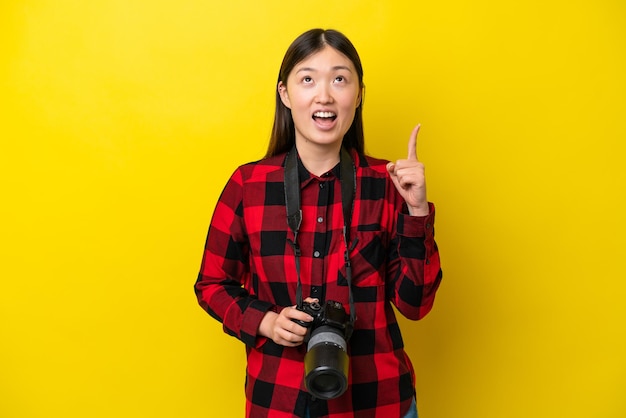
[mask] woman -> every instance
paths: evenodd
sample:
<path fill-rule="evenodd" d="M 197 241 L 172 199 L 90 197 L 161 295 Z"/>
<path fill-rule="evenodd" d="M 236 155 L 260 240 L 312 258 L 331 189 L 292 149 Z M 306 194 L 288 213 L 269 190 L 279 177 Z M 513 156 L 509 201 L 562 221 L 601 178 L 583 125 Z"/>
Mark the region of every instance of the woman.
<path fill-rule="evenodd" d="M 277 82 L 275 120 L 267 154 L 263 160 L 239 167 L 228 181 L 213 214 L 201 268 L 195 288 L 200 305 L 212 316 L 223 323 L 225 332 L 245 342 L 247 352 L 246 413 L 248 417 L 405 417 L 416 416 L 414 371 L 405 350 L 392 305 L 408 318 L 418 320 L 430 311 L 441 279 L 439 256 L 433 233 L 434 206 L 426 200 L 424 168 L 416 156 L 417 126 L 409 138 L 409 157 L 393 163 L 365 156 L 362 125 L 363 73 L 360 59 L 352 43 L 338 31 L 315 29 L 300 35 L 286 51 Z M 323 338 L 339 335 L 337 344 L 318 344 L 331 349 L 334 356 L 347 351 L 345 376 L 340 372 L 313 382 L 303 363 L 315 332 L 329 323 L 306 307 L 330 304 L 346 314 Z M 338 390 L 332 394 L 316 392 L 313 386 L 319 382 L 323 388 L 329 377 Z"/>

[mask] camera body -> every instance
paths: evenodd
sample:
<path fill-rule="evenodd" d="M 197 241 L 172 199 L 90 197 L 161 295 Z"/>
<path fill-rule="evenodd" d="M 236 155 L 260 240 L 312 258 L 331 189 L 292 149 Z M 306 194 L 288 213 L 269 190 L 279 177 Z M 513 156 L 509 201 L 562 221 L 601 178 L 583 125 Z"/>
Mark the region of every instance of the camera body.
<path fill-rule="evenodd" d="M 304 359 L 305 367 L 305 384 L 308 390 L 315 398 L 326 399 L 332 399 L 340 396 L 347 390 L 349 366 L 349 359 L 347 353 L 347 341 L 352 333 L 353 325 L 348 315 L 340 302 L 329 300 L 323 306 L 316 302 L 309 303 L 305 302 L 298 309 L 313 317 L 312 322 L 293 321 L 309 329 L 304 341 L 307 345 L 307 352 Z"/>
<path fill-rule="evenodd" d="M 329 300 L 323 306 L 316 302 L 304 302 L 302 307 L 297 309 L 306 313 L 313 317 L 313 321 L 309 322 L 294 320 L 298 324 L 309 329 L 309 333 L 307 333 L 307 342 L 314 330 L 322 326 L 330 326 L 340 331 L 344 334 L 344 338 L 348 339 L 347 333 L 351 326 L 348 315 L 340 302 Z"/>

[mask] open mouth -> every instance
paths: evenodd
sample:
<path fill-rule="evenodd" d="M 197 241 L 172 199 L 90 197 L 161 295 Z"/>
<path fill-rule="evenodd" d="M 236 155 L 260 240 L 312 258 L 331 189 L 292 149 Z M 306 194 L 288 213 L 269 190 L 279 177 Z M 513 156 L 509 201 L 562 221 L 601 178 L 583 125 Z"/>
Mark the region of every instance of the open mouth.
<path fill-rule="evenodd" d="M 337 117 L 337 115 L 333 112 L 323 112 L 319 111 L 321 112 L 315 112 L 313 115 L 313 119 L 322 123 L 326 122 L 326 123 L 334 121 Z"/>

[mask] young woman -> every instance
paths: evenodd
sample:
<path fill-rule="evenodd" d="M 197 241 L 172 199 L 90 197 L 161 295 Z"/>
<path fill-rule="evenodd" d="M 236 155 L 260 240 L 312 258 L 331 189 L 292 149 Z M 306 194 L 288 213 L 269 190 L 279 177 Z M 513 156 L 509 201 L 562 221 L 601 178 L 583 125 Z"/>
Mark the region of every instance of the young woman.
<path fill-rule="evenodd" d="M 393 163 L 365 156 L 362 124 L 363 72 L 360 59 L 352 43 L 338 31 L 315 29 L 300 35 L 288 48 L 279 73 L 276 94 L 276 111 L 271 141 L 264 159 L 238 167 L 225 187 L 214 212 L 195 289 L 201 307 L 222 323 L 226 333 L 240 339 L 247 349 L 246 414 L 250 417 L 416 417 L 414 371 L 405 350 L 392 305 L 409 319 L 418 320 L 430 311 L 442 276 L 437 246 L 434 240 L 434 204 L 427 202 L 424 169 L 416 157 L 417 126 L 409 138 L 408 157 Z"/>

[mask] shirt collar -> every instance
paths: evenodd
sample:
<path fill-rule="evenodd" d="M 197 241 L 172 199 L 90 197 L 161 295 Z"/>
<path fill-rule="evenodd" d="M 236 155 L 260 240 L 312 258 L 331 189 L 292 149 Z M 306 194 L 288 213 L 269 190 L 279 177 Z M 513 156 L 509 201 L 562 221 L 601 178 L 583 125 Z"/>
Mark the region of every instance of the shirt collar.
<path fill-rule="evenodd" d="M 340 179 L 340 163 L 338 163 L 329 171 L 323 174 L 319 177 L 309 172 L 303 164 L 298 154 L 298 173 L 301 187 L 304 187 L 314 180 L 321 182 L 328 181 L 336 179 Z"/>

